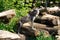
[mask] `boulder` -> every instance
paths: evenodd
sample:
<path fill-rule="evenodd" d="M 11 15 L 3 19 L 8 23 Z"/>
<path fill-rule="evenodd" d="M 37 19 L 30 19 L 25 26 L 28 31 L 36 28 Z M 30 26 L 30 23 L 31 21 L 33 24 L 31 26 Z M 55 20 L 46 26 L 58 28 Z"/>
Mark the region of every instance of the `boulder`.
<path fill-rule="evenodd" d="M 58 38 L 55 40 L 60 40 L 60 36 L 59 35 L 55 36 Z"/>
<path fill-rule="evenodd" d="M 15 40 L 20 39 L 20 36 L 18 34 L 12 33 L 8 31 L 0 30 L 0 40 L 8 40 L 12 39 L 14 40 L 17 39 Z"/>

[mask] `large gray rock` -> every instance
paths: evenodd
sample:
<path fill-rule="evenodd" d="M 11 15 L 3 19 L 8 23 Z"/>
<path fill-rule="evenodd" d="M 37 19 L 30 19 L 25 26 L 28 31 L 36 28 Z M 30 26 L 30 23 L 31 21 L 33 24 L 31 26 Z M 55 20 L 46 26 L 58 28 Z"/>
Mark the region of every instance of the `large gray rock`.
<path fill-rule="evenodd" d="M 58 40 L 60 40 L 60 27 L 58 26 L 57 25 L 58 31 L 58 35 L 56 35 L 57 39 Z"/>
<path fill-rule="evenodd" d="M 26 40 L 26 35 L 22 34 L 19 34 L 20 38 L 20 40 Z"/>
<path fill-rule="evenodd" d="M 60 30 L 59 28 L 58 33 L 60 36 Z"/>
<path fill-rule="evenodd" d="M 58 40 L 60 40 L 60 36 L 58 35 L 56 35 L 57 39 Z"/>
<path fill-rule="evenodd" d="M 8 31 L 0 30 L 0 40 L 2 40 L 6 39 L 4 40 L 8 39 L 6 40 L 10 39 L 8 40 L 13 39 L 17 39 L 15 40 L 20 39 L 20 36 L 18 34 L 12 33 Z"/>

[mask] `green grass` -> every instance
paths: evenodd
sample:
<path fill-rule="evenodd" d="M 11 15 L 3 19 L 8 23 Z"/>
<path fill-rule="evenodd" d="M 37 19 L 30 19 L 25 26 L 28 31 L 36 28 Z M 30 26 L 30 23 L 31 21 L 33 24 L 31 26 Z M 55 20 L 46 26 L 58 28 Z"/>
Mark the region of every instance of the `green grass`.
<path fill-rule="evenodd" d="M 41 36 L 37 37 L 29 37 L 29 40 L 55 40 L 52 36 L 48 37 L 45 38 L 44 36 Z"/>
<path fill-rule="evenodd" d="M 47 36 L 45 36 L 43 31 L 41 31 L 39 36 L 35 38 L 37 39 L 35 40 L 55 40 L 55 38 L 51 36 L 52 35 L 45 37 Z"/>
<path fill-rule="evenodd" d="M 55 40 L 57 39 L 52 36 L 45 37 L 42 33 L 41 35 L 40 35 L 36 37 L 29 37 L 29 40 Z"/>

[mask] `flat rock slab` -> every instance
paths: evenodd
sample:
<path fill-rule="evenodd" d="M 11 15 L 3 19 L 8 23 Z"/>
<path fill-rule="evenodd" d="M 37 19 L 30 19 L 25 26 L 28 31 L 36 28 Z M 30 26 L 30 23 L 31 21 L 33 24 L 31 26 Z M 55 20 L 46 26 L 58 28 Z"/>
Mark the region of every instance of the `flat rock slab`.
<path fill-rule="evenodd" d="M 60 40 L 60 35 L 55 36 L 57 37 L 57 40 Z"/>
<path fill-rule="evenodd" d="M 13 39 L 20 39 L 20 36 L 18 34 L 12 33 L 8 31 L 0 30 L 0 40 L 3 40 L 6 39 L 4 40 L 8 39 L 6 40 L 10 39 L 8 40 Z"/>
<path fill-rule="evenodd" d="M 20 40 L 26 40 L 26 35 L 22 34 L 19 34 L 20 38 Z"/>
<path fill-rule="evenodd" d="M 7 10 L 0 13 L 0 17 L 8 16 L 12 15 L 10 16 L 15 16 L 16 14 L 14 9 L 9 9 L 11 10 Z"/>

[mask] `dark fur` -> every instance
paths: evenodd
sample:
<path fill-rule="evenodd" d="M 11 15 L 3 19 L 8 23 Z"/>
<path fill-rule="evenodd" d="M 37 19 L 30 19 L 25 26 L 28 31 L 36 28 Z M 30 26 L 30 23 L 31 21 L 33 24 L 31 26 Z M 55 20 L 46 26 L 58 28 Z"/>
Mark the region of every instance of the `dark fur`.
<path fill-rule="evenodd" d="M 34 17 L 36 16 L 37 12 L 38 11 L 34 9 L 31 11 L 29 11 L 28 15 L 24 17 L 20 18 L 22 19 L 18 21 L 20 22 L 17 24 L 19 24 L 18 29 L 18 33 L 19 33 L 23 24 L 28 22 L 32 22 Z"/>

